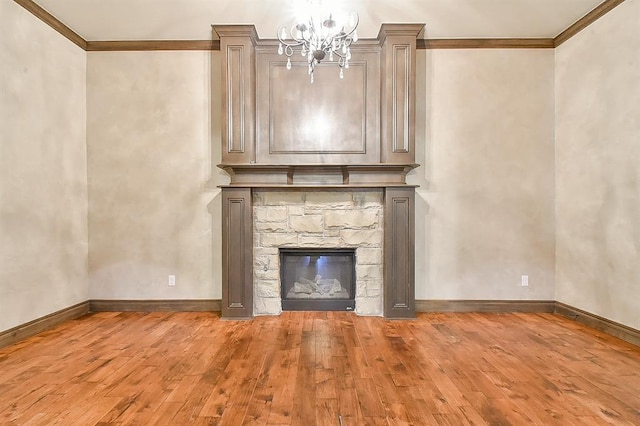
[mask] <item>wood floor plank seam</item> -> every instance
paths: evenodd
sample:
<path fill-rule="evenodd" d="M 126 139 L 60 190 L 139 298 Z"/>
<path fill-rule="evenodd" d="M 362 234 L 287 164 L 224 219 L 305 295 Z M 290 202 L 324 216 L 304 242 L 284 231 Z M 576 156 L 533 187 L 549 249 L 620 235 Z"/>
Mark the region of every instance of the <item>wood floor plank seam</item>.
<path fill-rule="evenodd" d="M 278 317 L 260 317 L 250 321 L 221 321 L 219 313 L 201 312 L 151 313 L 101 312 L 59 325 L 51 330 L 0 351 L 0 423 L 149 424 L 337 424 L 341 418 L 347 424 L 522 424 L 635 424 L 639 422 L 640 348 L 563 317 L 548 313 L 420 313 L 415 321 L 394 321 L 342 312 L 286 312 Z"/>

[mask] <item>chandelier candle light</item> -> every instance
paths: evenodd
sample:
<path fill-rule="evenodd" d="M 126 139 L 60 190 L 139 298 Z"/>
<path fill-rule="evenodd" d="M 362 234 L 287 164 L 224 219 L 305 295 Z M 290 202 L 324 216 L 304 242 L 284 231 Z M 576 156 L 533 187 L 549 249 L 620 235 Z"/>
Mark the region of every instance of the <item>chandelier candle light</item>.
<path fill-rule="evenodd" d="M 351 58 L 350 45 L 358 40 L 356 29 L 360 19 L 355 12 L 328 11 L 323 9 L 320 0 L 309 0 L 308 5 L 311 12 L 310 15 L 298 20 L 291 28 L 288 33 L 284 26 L 278 31 L 278 39 L 280 43 L 278 49 L 278 54 L 287 56 L 287 69 L 291 70 L 291 59 L 295 48 L 300 47 L 300 54 L 307 57 L 309 80 L 313 83 L 315 66 L 327 57 L 332 63 L 336 57 L 339 68 L 339 77 L 343 78 L 345 68 L 349 68 L 349 62 Z"/>

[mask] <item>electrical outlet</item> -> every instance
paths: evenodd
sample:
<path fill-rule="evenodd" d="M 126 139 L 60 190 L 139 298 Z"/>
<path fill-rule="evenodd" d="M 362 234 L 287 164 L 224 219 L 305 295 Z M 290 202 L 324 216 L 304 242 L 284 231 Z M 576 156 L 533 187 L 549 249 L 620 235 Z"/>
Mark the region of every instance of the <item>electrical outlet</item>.
<path fill-rule="evenodd" d="M 529 279 L 528 275 L 522 275 L 521 278 L 521 286 L 523 287 L 527 287 L 529 284 Z"/>
<path fill-rule="evenodd" d="M 168 285 L 171 286 L 175 286 L 176 284 L 176 276 L 174 275 L 169 275 L 168 281 Z"/>

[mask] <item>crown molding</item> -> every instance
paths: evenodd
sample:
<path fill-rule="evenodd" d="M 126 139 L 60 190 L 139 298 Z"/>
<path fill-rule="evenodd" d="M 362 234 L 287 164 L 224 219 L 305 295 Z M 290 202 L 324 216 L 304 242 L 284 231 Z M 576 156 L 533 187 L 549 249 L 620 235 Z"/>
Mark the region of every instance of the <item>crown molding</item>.
<path fill-rule="evenodd" d="M 28 11 L 55 30 L 60 34 L 84 50 L 87 50 L 87 41 L 64 24 L 32 0 L 13 0 L 18 4 Z"/>
<path fill-rule="evenodd" d="M 85 50 L 88 51 L 177 51 L 220 50 L 220 40 L 140 40 L 136 41 L 125 40 L 121 41 L 88 41 Z"/>
<path fill-rule="evenodd" d="M 577 21 L 554 38 L 491 38 L 469 39 L 418 39 L 416 49 L 483 49 L 492 48 L 501 49 L 510 48 L 523 49 L 554 48 L 559 46 L 626 0 L 604 0 L 603 2 Z M 88 41 L 84 39 L 32 0 L 13 0 L 27 10 L 85 51 L 149 51 L 172 50 L 220 50 L 219 40 L 138 40 L 116 41 Z"/>
<path fill-rule="evenodd" d="M 416 48 L 419 49 L 508 49 L 512 48 L 519 49 L 527 49 L 554 48 L 554 39 L 550 38 L 487 38 L 485 39 L 419 39 Z"/>
<path fill-rule="evenodd" d="M 554 38 L 553 41 L 554 47 L 558 47 L 566 41 L 584 29 L 616 7 L 626 0 L 605 0 L 599 5 Z"/>

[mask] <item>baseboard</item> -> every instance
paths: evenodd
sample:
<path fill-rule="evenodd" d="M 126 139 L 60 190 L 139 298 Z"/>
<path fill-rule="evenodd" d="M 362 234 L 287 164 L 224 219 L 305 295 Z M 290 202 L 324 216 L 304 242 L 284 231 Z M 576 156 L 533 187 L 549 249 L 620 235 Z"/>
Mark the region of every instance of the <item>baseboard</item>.
<path fill-rule="evenodd" d="M 93 312 L 190 312 L 221 311 L 221 307 L 222 303 L 220 299 L 192 299 L 188 300 L 89 300 L 89 310 Z"/>
<path fill-rule="evenodd" d="M 415 300 L 416 312 L 483 312 L 506 313 L 511 312 L 534 313 L 555 313 L 603 332 L 637 346 L 640 346 L 640 331 L 599 316 L 565 304 L 553 301 L 509 300 Z M 0 333 L 0 349 L 42 332 L 62 323 L 82 316 L 90 312 L 122 312 L 126 311 L 149 312 L 194 312 L 221 311 L 221 299 L 198 299 L 194 300 L 91 300 L 77 304 L 13 328 Z"/>
<path fill-rule="evenodd" d="M 64 322 L 81 317 L 89 312 L 89 302 L 85 301 L 34 320 L 5 331 L 0 332 L 0 348 L 8 346 L 52 328 Z"/>
<path fill-rule="evenodd" d="M 555 302 L 555 313 L 563 316 L 577 322 L 593 328 L 637 346 L 640 346 L 640 330 L 635 329 L 599 316 L 565 304 L 560 302 Z"/>
<path fill-rule="evenodd" d="M 535 313 L 553 313 L 555 309 L 555 301 L 543 300 L 538 301 L 536 300 L 416 300 L 415 303 L 416 312 L 490 312 L 501 313 L 512 312 Z"/>

